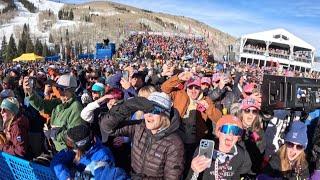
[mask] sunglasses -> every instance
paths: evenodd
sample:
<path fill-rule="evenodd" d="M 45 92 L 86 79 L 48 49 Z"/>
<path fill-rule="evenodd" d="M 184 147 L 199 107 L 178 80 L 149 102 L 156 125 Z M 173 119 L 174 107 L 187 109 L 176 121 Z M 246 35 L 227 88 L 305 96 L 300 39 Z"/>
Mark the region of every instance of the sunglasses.
<path fill-rule="evenodd" d="M 295 144 L 291 142 L 286 142 L 287 147 L 290 148 L 294 148 L 295 146 L 296 150 L 300 150 L 304 149 L 304 146 L 299 144 Z"/>
<path fill-rule="evenodd" d="M 155 106 L 151 112 L 149 113 L 153 114 L 158 115 L 164 112 L 165 112 L 165 110 L 159 107 Z"/>
<path fill-rule="evenodd" d="M 189 86 L 188 89 L 192 90 L 193 89 L 200 90 L 202 88 L 198 86 Z"/>
<path fill-rule="evenodd" d="M 242 129 L 239 127 L 235 125 L 224 125 L 220 128 L 220 132 L 227 135 L 230 134 L 232 134 L 236 136 L 241 136 L 242 134 Z"/>
<path fill-rule="evenodd" d="M 90 79 L 95 80 L 96 80 L 100 77 L 90 77 Z"/>
<path fill-rule="evenodd" d="M 259 113 L 259 111 L 258 110 L 246 109 L 243 111 L 247 114 L 252 113 L 250 114 L 255 114 L 255 115 Z"/>

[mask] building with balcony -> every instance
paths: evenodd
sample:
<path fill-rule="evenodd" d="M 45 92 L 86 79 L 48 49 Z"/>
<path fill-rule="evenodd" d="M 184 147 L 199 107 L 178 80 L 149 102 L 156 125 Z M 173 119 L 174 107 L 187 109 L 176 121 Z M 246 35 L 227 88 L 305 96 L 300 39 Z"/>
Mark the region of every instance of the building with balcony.
<path fill-rule="evenodd" d="M 243 62 L 249 64 L 255 64 L 261 67 L 264 66 L 274 66 L 275 63 L 281 65 L 283 68 L 301 71 L 308 71 L 312 70 L 312 66 L 315 58 L 315 48 L 303 40 L 284 29 L 276 29 L 272 30 L 244 35 L 237 41 L 236 47 L 236 58 L 239 62 Z"/>

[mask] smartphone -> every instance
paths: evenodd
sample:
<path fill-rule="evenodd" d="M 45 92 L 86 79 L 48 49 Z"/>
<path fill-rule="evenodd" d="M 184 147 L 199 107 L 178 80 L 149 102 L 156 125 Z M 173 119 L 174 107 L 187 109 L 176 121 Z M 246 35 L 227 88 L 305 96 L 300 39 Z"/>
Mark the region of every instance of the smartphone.
<path fill-rule="evenodd" d="M 206 139 L 201 139 L 199 148 L 199 152 L 198 155 L 200 156 L 204 155 L 206 158 L 211 159 L 212 159 L 213 154 L 214 150 L 214 145 L 215 145 L 214 141 Z"/>
<path fill-rule="evenodd" d="M 123 71 L 122 75 L 122 79 L 123 78 L 128 81 L 129 79 L 129 72 L 127 71 Z"/>
<path fill-rule="evenodd" d="M 35 79 L 31 77 L 30 76 L 28 82 L 31 89 L 34 87 Z"/>

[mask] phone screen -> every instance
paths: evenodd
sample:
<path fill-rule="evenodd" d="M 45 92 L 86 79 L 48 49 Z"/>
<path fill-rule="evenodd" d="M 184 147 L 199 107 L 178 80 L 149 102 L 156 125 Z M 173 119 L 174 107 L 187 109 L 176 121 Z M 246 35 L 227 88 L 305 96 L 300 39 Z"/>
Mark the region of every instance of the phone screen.
<path fill-rule="evenodd" d="M 199 148 L 199 152 L 198 155 L 200 156 L 204 155 L 206 158 L 211 159 L 212 159 L 214 148 L 214 143 L 215 145 L 214 141 L 206 139 L 201 139 Z"/>
<path fill-rule="evenodd" d="M 123 71 L 122 76 L 124 79 L 129 80 L 129 72 L 127 71 Z"/>

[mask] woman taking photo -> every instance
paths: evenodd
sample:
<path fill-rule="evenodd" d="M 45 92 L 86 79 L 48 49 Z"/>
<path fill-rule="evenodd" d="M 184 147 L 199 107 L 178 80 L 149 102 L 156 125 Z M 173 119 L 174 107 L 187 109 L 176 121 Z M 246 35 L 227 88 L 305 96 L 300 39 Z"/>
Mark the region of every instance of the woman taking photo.
<path fill-rule="evenodd" d="M 277 153 L 272 156 L 266 168 L 264 168 L 264 174 L 259 176 L 258 179 L 263 179 L 273 177 L 271 178 L 294 179 L 307 179 L 309 176 L 308 163 L 306 159 L 306 155 L 304 151 L 307 146 L 308 142 L 307 135 L 307 128 L 305 124 L 299 121 L 294 121 L 291 126 L 290 129 L 285 138 L 285 144 L 279 149 Z"/>

